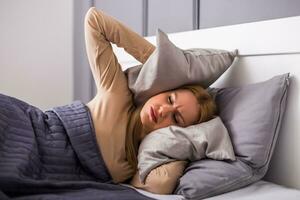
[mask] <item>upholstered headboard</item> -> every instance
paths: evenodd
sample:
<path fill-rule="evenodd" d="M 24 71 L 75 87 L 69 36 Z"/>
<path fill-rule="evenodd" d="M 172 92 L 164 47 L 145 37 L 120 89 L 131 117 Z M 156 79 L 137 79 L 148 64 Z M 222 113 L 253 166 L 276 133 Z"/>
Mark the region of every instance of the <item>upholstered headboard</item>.
<path fill-rule="evenodd" d="M 290 72 L 291 77 L 290 86 L 288 94 L 287 108 L 281 129 L 278 137 L 278 141 L 274 152 L 270 167 L 265 179 L 272 182 L 300 189 L 300 91 L 300 16 L 250 23 L 228 26 L 184 32 L 168 34 L 171 41 L 181 48 L 216 48 L 229 50 L 238 49 L 240 56 L 239 60 L 216 81 L 213 85 L 222 87 L 229 86 L 239 86 L 266 80 L 276 75 Z M 127 54 L 122 50 L 114 46 L 118 58 L 121 65 L 125 68 L 139 64 L 134 58 Z M 155 45 L 155 37 L 145 38 Z"/>

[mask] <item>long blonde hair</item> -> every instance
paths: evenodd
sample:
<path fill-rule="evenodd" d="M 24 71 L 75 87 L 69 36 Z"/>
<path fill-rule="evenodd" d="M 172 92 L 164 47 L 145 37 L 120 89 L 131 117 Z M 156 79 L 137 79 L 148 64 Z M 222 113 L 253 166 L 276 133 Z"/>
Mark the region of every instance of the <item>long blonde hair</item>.
<path fill-rule="evenodd" d="M 138 139 L 142 129 L 142 123 L 141 125 L 140 115 L 139 115 L 142 108 L 141 106 L 139 107 L 135 107 L 130 118 L 129 126 L 127 128 L 126 140 L 126 144 L 125 148 L 127 159 L 129 163 L 133 168 L 134 171 L 138 170 L 137 169 L 138 161 L 137 157 L 139 144 L 139 139 Z"/>
<path fill-rule="evenodd" d="M 199 85 L 185 85 L 178 88 L 179 89 L 183 89 L 191 91 L 195 96 L 200 106 L 199 113 L 199 118 L 197 122 L 198 123 L 209 121 L 211 119 L 216 115 L 217 111 L 217 107 L 215 102 L 213 98 L 204 88 Z"/>

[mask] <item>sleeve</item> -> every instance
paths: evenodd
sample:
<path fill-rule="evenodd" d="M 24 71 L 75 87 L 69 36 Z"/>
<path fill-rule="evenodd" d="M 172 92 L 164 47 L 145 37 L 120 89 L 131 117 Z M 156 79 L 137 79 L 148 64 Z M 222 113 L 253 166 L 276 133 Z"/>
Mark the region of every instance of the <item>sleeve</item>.
<path fill-rule="evenodd" d="M 135 174 L 130 183 L 133 186 L 137 188 L 141 189 L 157 194 L 172 194 L 177 184 L 179 179 L 183 174 L 185 168 L 188 162 L 186 161 L 174 161 L 160 166 L 152 170 L 149 174 L 146 179 L 145 184 L 141 183 L 140 179 L 139 178 L 138 172 Z"/>
<path fill-rule="evenodd" d="M 119 63 L 114 53 L 110 41 L 123 49 L 142 63 L 144 63 L 154 50 L 155 46 L 114 18 L 106 14 L 102 11 L 98 11 L 95 7 L 91 7 L 86 14 L 84 26 L 85 30 L 85 41 L 87 54 L 92 73 L 98 90 L 103 88 L 107 89 L 111 87 L 115 79 L 121 78 L 124 81 L 125 76 Z"/>

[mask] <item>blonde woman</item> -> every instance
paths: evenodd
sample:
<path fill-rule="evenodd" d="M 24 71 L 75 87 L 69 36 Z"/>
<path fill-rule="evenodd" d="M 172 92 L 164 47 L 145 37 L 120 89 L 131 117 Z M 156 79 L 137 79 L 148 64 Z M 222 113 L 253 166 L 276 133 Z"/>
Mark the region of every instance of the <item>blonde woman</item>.
<path fill-rule="evenodd" d="M 32 194 L 58 189 L 73 188 L 80 183 L 73 181 L 93 181 L 107 183 L 130 183 L 135 186 L 155 193 L 164 194 L 172 193 L 178 179 L 182 174 L 187 161 L 178 161 L 169 163 L 152 170 L 146 179 L 145 184 L 141 184 L 137 176 L 137 152 L 140 143 L 147 134 L 154 130 L 172 125 L 184 127 L 209 120 L 213 117 L 216 111 L 215 103 L 209 94 L 201 86 L 186 86 L 173 90 L 164 92 L 151 97 L 142 107 L 136 107 L 133 102 L 133 95 L 127 86 L 127 79 L 113 51 L 111 43 L 123 48 L 143 64 L 155 49 L 153 45 L 136 33 L 112 17 L 91 7 L 85 16 L 85 37 L 87 54 L 91 69 L 97 88 L 97 93 L 93 99 L 85 105 L 81 101 L 76 101 L 68 105 L 56 107 L 45 112 L 18 99 L 0 94 L 0 190 L 13 195 Z M 24 190 L 20 189 L 20 185 L 26 186 Z"/>
<path fill-rule="evenodd" d="M 106 14 L 102 11 L 91 8 L 86 15 L 85 27 L 86 47 L 90 65 L 97 88 L 97 94 L 93 100 L 87 104 L 92 116 L 95 128 L 97 141 L 107 167 L 115 183 L 123 182 L 129 179 L 136 173 L 137 165 L 137 155 L 138 146 L 145 135 L 154 130 L 172 125 L 176 125 L 184 127 L 201 122 L 208 121 L 215 114 L 216 108 L 215 104 L 210 95 L 200 86 L 187 86 L 158 94 L 149 99 L 142 107 L 136 108 L 133 103 L 133 97 L 127 85 L 127 79 L 112 49 L 111 42 L 124 49 L 135 58 L 143 64 L 155 49 L 155 46 L 114 18 Z M 137 179 L 131 183 L 138 187 L 157 193 L 170 193 L 179 174 L 183 169 L 184 162 L 178 161 L 178 164 L 172 163 L 160 167 L 150 174 L 145 185 L 140 184 Z"/>

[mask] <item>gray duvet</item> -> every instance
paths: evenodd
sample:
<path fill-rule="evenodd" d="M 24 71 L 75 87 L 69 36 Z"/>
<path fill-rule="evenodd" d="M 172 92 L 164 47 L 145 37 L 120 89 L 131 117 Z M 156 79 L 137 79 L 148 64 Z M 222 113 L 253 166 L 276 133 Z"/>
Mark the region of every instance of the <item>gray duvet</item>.
<path fill-rule="evenodd" d="M 152 199 L 141 194 L 130 188 L 121 185 L 113 184 L 110 176 L 99 151 L 89 113 L 85 105 L 78 101 L 66 106 L 57 107 L 45 112 L 43 112 L 37 108 L 15 98 L 0 94 L 0 199 L 37 200 L 45 199 L 49 200 L 53 199 L 72 200 L 80 199 L 91 200 L 103 200 L 107 199 L 114 200 L 148 200 Z"/>

